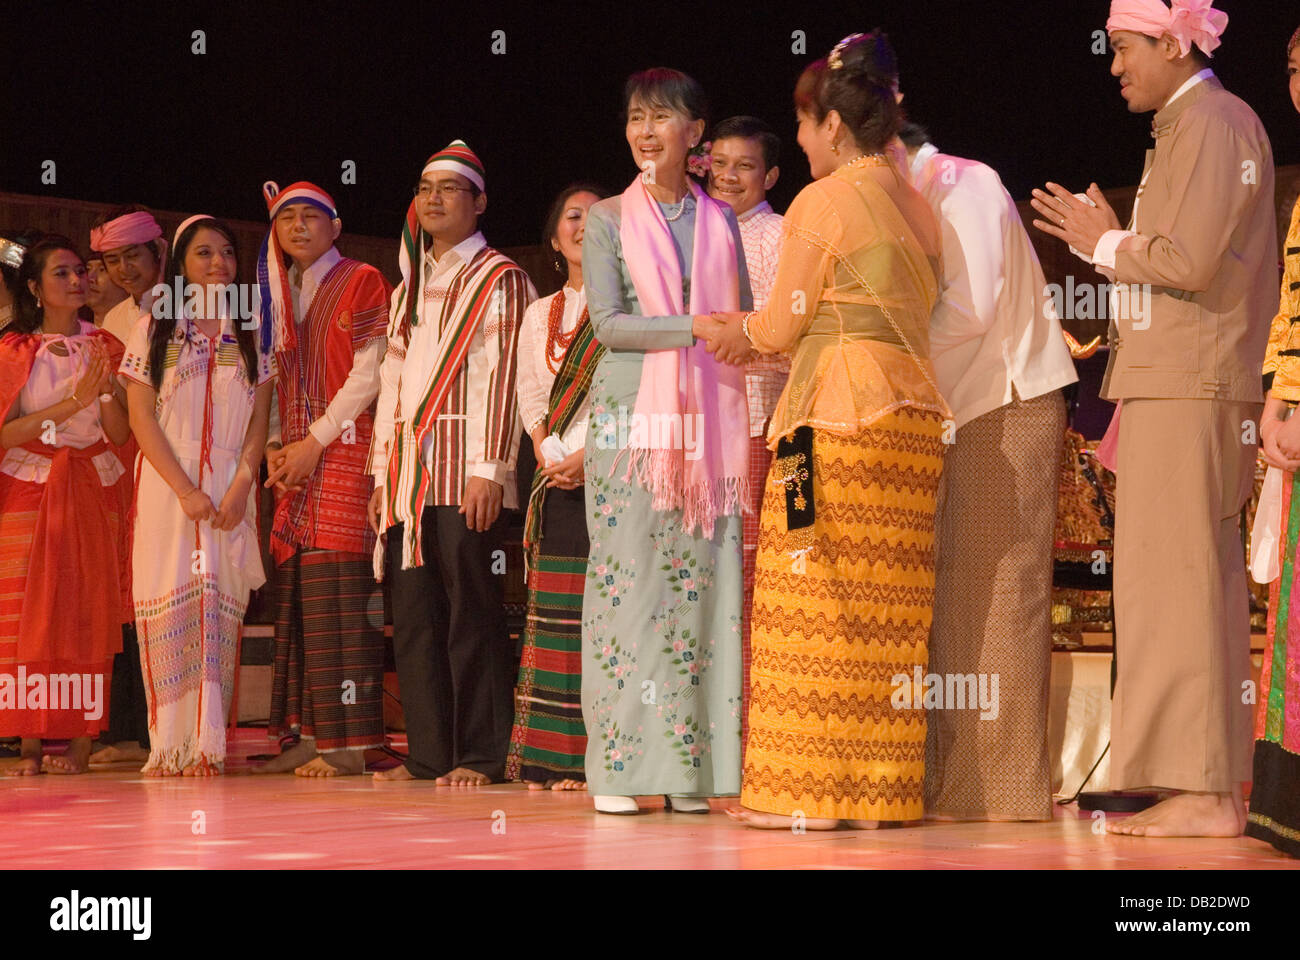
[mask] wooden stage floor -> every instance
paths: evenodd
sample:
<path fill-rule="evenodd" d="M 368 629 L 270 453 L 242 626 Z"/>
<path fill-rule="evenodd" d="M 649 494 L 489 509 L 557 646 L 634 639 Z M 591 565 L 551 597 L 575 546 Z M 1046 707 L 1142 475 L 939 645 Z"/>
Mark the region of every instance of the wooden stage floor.
<path fill-rule="evenodd" d="M 140 778 L 131 764 L 82 776 L 0 777 L 0 866 L 10 869 L 441 868 L 674 869 L 853 868 L 960 869 L 964 868 L 1243 869 L 1300 869 L 1300 863 L 1255 840 L 1148 840 L 1094 835 L 1091 820 L 1060 806 L 1054 822 L 1034 824 L 935 824 L 915 828 L 802 834 L 750 830 L 731 821 L 717 809 L 709 817 L 664 813 L 661 798 L 644 798 L 641 817 L 596 816 L 586 795 L 532 792 L 512 783 L 474 789 L 438 787 L 429 782 L 374 783 L 369 776 L 318 781 L 286 775 L 248 776 L 243 756 L 268 749 L 258 731 L 241 730 L 232 745 L 229 774 L 209 781 Z"/>

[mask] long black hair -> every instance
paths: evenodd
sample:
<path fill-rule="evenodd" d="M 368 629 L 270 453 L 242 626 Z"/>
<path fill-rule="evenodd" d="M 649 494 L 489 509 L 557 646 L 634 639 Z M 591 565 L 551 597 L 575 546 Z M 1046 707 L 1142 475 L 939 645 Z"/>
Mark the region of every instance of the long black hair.
<path fill-rule="evenodd" d="M 155 391 L 161 387 L 167 346 L 174 334 L 176 321 L 184 306 L 183 299 L 181 303 L 172 302 L 172 311 L 162 311 L 170 315 L 159 317 L 156 310 L 149 326 L 149 363 L 150 375 Z M 236 276 L 238 271 L 238 247 L 234 233 L 226 223 L 214 218 L 204 218 L 191 224 L 177 237 L 175 247 L 171 252 L 172 273 L 180 279 L 179 288 L 183 290 L 187 283 L 184 273 L 184 264 L 188 249 L 200 229 L 210 229 L 219 233 L 230 243 L 235 252 Z M 246 366 L 250 382 L 256 385 L 258 376 L 258 361 L 255 337 L 256 331 L 248 328 L 237 316 L 233 324 L 240 350 Z M 175 291 L 178 285 L 173 281 L 170 285 Z"/>
<path fill-rule="evenodd" d="M 50 254 L 60 250 L 66 250 L 76 255 L 80 260 L 80 252 L 69 238 L 54 234 L 43 234 L 27 249 L 11 291 L 14 296 L 12 330 L 21 333 L 33 333 L 39 329 L 43 321 L 43 308 L 38 305 L 36 296 L 30 290 L 29 281 L 35 281 L 38 286 Z"/>

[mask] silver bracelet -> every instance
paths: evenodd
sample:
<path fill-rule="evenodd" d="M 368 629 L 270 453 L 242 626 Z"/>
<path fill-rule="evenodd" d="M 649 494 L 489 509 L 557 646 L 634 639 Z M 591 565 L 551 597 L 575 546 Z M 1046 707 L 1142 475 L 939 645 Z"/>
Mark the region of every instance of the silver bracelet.
<path fill-rule="evenodd" d="M 752 317 L 756 316 L 757 311 L 751 311 L 745 314 L 742 320 L 741 327 L 742 332 L 745 337 L 751 344 L 753 343 L 752 338 L 749 332 L 749 322 Z"/>

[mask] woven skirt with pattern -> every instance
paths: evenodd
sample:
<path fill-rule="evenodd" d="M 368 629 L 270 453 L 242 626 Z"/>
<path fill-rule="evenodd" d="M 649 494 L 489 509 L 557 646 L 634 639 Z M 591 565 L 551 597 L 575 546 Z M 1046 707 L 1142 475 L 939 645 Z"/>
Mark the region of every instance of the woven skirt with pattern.
<path fill-rule="evenodd" d="M 749 473 L 753 513 L 744 514 L 742 526 L 743 534 L 743 581 L 744 597 L 742 611 L 742 700 L 741 755 L 743 763 L 745 745 L 748 734 L 748 720 L 750 676 L 752 661 L 750 634 L 756 560 L 761 527 L 762 503 L 768 473 L 773 455 L 768 448 L 765 436 L 750 437 L 750 469 Z"/>
<path fill-rule="evenodd" d="M 754 595 L 749 733 L 743 773 L 742 805 L 754 810 L 815 818 L 911 820 L 922 816 L 926 716 L 920 704 L 895 706 L 894 690 L 926 665 L 934 582 L 934 509 L 943 463 L 942 420 L 936 415 L 904 406 L 851 437 L 813 430 L 811 479 L 815 517 L 812 548 L 803 557 L 792 557 L 803 538 L 787 531 L 785 494 L 779 462 L 774 460 L 765 490 Z"/>
<path fill-rule="evenodd" d="M 961 819 L 1048 820 L 1052 818 L 1048 716 L 1051 651 L 1051 592 L 1060 459 L 1065 427 L 1065 407 L 1060 390 L 1026 401 L 1017 400 L 962 425 L 946 454 L 939 510 L 935 608 L 930 643 L 930 674 L 944 679 L 945 700 L 929 711 L 925 787 L 927 813 Z"/>
<path fill-rule="evenodd" d="M 511 739 L 506 764 L 506 777 L 511 780 L 544 781 L 554 779 L 585 780 L 586 731 L 581 708 L 582 635 L 581 617 L 589 548 L 585 518 L 584 491 L 550 489 L 544 503 L 541 534 L 530 560 L 528 604 Z"/>
<path fill-rule="evenodd" d="M 61 554 L 55 560 L 57 575 L 77 586 L 77 604 L 56 608 L 53 618 L 39 615 L 34 647 L 23 645 L 21 631 L 33 551 L 40 548 L 36 538 L 46 487 L 0 474 L 0 737 L 63 739 L 98 735 L 108 724 L 112 659 L 121 646 L 120 626 L 108 636 L 86 629 L 84 611 L 93 607 L 121 609 L 120 579 L 116 571 L 78 570 Z M 103 509 L 108 498 L 85 489 L 78 491 L 79 522 L 116 538 L 123 518 L 120 512 Z"/>
<path fill-rule="evenodd" d="M 1300 495 L 1295 472 L 1284 476 L 1283 491 L 1279 576 L 1271 585 L 1265 650 L 1259 688 L 1260 692 L 1256 721 L 1253 779 L 1245 834 L 1272 844 L 1275 848 L 1294 857 L 1300 857 L 1300 577 Z"/>
<path fill-rule="evenodd" d="M 295 730 L 315 739 L 317 752 L 377 747 L 384 743 L 383 706 L 384 635 L 382 599 L 369 556 L 343 552 L 310 550 L 295 553 L 277 568 L 277 625 L 269 735 L 276 737 Z"/>

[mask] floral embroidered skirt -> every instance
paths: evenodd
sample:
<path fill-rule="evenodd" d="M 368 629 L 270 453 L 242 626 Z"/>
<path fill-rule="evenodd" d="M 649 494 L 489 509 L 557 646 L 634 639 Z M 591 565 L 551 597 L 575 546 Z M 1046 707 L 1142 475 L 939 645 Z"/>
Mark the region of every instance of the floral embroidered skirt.
<path fill-rule="evenodd" d="M 740 716 L 742 564 L 741 516 L 719 517 L 709 540 L 683 531 L 681 511 L 657 512 L 651 508 L 651 494 L 627 474 L 628 456 L 621 453 L 620 423 L 631 417 L 641 376 L 641 355 L 607 353 L 599 362 L 590 391 L 592 408 L 586 446 L 586 519 L 590 545 L 583 604 L 582 708 L 588 737 L 585 768 L 592 795 L 649 795 L 726 796 L 740 790 Z"/>
<path fill-rule="evenodd" d="M 920 690 L 908 704 L 894 694 L 925 672 L 934 588 L 935 503 L 944 459 L 939 416 L 903 407 L 851 438 L 813 430 L 811 483 L 815 516 L 809 553 L 792 556 L 807 540 L 788 531 L 786 497 L 778 460 L 773 463 L 764 497 L 752 617 L 751 692 L 742 804 L 754 810 L 813 818 L 908 820 L 922 817 L 926 719 Z"/>

